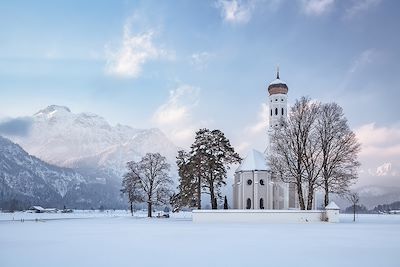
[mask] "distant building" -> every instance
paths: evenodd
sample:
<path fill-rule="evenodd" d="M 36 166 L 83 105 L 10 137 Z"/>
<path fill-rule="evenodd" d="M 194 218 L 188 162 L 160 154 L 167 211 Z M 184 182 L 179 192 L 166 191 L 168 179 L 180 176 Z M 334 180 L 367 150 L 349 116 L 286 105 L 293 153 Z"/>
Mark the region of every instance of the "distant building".
<path fill-rule="evenodd" d="M 33 206 L 29 208 L 28 211 L 36 213 L 44 213 L 45 211 L 45 209 L 43 207 L 39 206 Z"/>

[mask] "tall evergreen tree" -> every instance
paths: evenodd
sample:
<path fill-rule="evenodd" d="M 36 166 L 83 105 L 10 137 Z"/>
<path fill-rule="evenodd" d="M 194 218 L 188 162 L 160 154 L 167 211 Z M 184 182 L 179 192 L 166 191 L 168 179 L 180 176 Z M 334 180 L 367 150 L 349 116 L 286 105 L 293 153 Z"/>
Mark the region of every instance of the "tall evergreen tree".
<path fill-rule="evenodd" d="M 201 194 L 205 193 L 210 195 L 210 202 L 213 209 L 217 209 L 217 199 L 221 198 L 220 189 L 225 184 L 227 170 L 230 164 L 240 162 L 240 157 L 234 150 L 229 141 L 220 130 L 199 129 L 196 133 L 195 140 L 191 147 L 190 153 L 182 152 L 178 153 L 177 162 L 180 177 L 179 198 L 182 204 L 188 206 L 196 200 L 196 207 L 201 210 Z"/>
<path fill-rule="evenodd" d="M 228 209 L 229 208 L 227 198 L 225 195 L 224 200 L 224 209 Z"/>

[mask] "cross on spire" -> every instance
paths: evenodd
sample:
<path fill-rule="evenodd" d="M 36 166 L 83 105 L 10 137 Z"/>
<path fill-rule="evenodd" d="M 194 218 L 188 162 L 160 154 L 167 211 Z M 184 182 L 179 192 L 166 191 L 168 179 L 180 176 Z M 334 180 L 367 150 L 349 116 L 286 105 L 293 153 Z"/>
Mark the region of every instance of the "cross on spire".
<path fill-rule="evenodd" d="M 280 79 L 279 74 L 279 66 L 277 66 L 277 77 L 275 78 Z"/>

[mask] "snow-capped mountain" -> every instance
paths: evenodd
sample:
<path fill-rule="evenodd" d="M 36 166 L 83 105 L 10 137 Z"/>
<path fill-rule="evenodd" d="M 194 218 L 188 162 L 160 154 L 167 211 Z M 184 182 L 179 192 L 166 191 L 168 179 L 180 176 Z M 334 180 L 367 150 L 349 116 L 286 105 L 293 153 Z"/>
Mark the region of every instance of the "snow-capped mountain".
<path fill-rule="evenodd" d="M 119 180 L 125 170 L 126 162 L 133 160 L 137 160 L 147 152 L 158 152 L 166 157 L 171 163 L 175 161 L 177 147 L 158 129 L 137 129 L 121 125 L 111 126 L 103 117 L 90 113 L 73 114 L 68 107 L 52 105 L 32 115 L 32 125 L 29 135 L 21 137 L 12 136 L 8 137 L 19 144 L 27 151 L 45 161 L 63 167 L 75 168 L 86 174 L 102 179 L 113 177 Z"/>
<path fill-rule="evenodd" d="M 109 184 L 99 183 L 95 183 L 86 177 L 71 169 L 50 165 L 35 157 L 30 155 L 18 145 L 5 138 L 0 136 L 0 204 L 5 207 L 10 200 L 18 201 L 22 206 L 35 205 L 33 204 L 56 207 L 62 207 L 65 205 L 72 207 L 79 207 L 83 208 L 98 207 L 108 201 L 109 205 L 121 206 L 121 199 L 118 188 Z"/>
<path fill-rule="evenodd" d="M 393 163 L 388 162 L 383 164 L 382 165 L 377 167 L 376 171 L 376 175 L 379 176 L 395 176 L 399 174 L 395 169 L 392 164 Z"/>
<path fill-rule="evenodd" d="M 2 184 L 6 185 L 20 193 L 30 197 L 34 197 L 41 194 L 43 188 L 47 190 L 51 190 L 63 197 L 65 196 L 69 189 L 78 184 L 87 182 L 84 177 L 70 169 L 57 167 L 50 165 L 27 153 L 18 145 L 11 142 L 11 141 L 0 136 L 0 175 L 2 180 Z"/>

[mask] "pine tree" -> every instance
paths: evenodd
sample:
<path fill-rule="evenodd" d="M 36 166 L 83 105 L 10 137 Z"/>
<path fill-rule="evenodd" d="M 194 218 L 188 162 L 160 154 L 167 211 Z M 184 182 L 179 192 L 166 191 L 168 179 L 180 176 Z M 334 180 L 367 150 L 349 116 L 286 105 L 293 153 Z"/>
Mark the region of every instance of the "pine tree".
<path fill-rule="evenodd" d="M 228 209 L 229 208 L 228 205 L 227 197 L 225 195 L 224 200 L 224 209 Z"/>
<path fill-rule="evenodd" d="M 195 140 L 191 147 L 191 151 L 187 153 L 182 150 L 178 155 L 177 162 L 180 178 L 179 193 L 175 196 L 175 200 L 179 200 L 182 205 L 189 206 L 195 206 L 201 210 L 201 194 L 205 193 L 210 195 L 210 202 L 213 209 L 217 209 L 218 198 L 221 198 L 220 189 L 225 184 L 227 170 L 230 164 L 240 162 L 240 157 L 234 150 L 229 141 L 220 130 L 199 129 L 196 133 Z"/>

